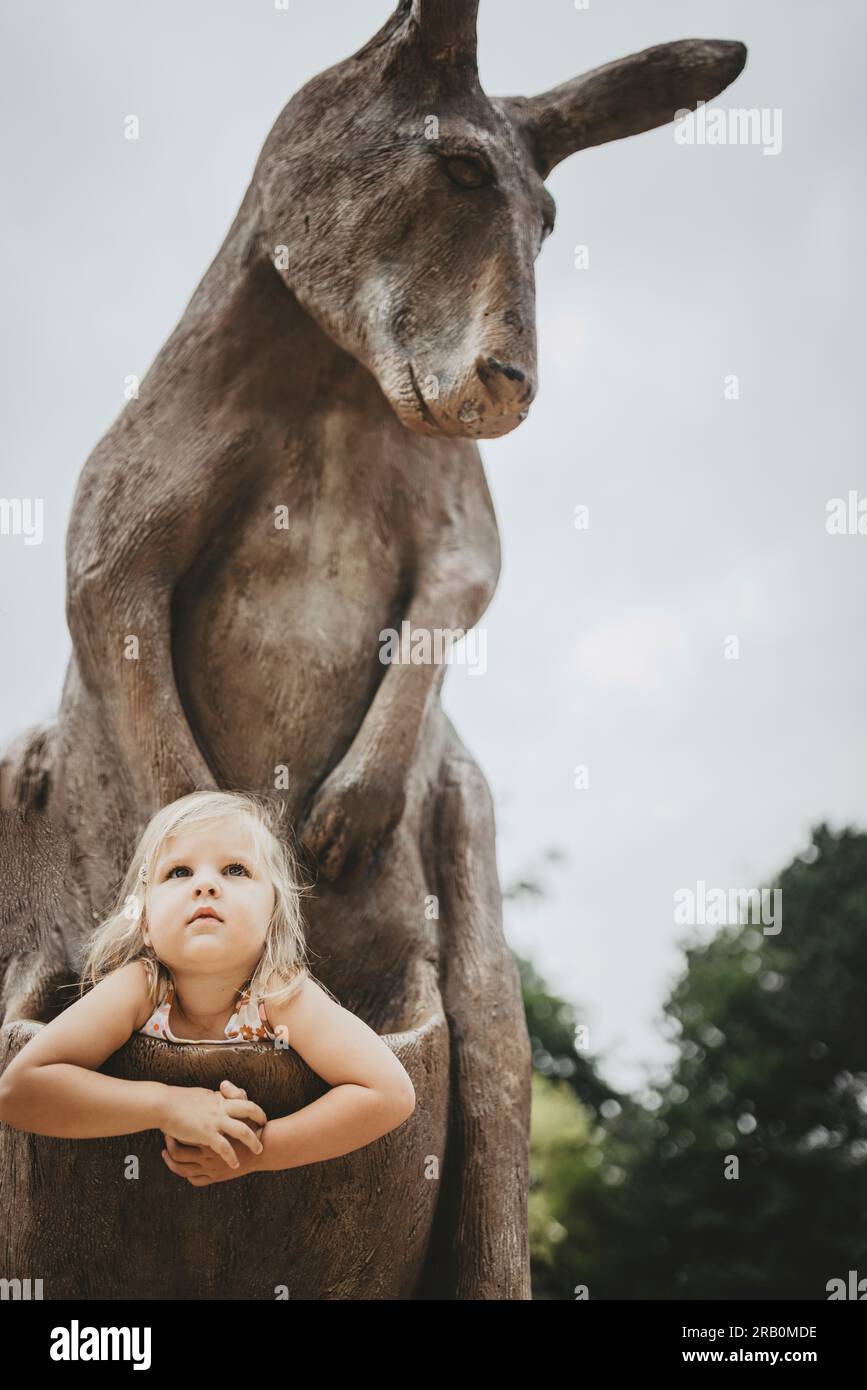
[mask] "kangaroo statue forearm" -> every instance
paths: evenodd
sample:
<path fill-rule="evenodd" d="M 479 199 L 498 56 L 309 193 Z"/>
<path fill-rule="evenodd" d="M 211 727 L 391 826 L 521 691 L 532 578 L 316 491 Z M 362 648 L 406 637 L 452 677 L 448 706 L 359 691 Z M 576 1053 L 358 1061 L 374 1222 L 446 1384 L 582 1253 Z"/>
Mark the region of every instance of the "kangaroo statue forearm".
<path fill-rule="evenodd" d="M 288 1182 L 248 1202 L 264 1241 L 278 1227 L 273 1279 L 296 1278 L 291 1297 L 529 1298 L 527 1206 L 531 1057 L 517 969 L 503 937 L 491 790 L 440 707 L 443 661 L 383 662 L 384 630 L 462 633 L 478 623 L 498 583 L 500 555 L 496 518 L 476 442 L 519 428 L 536 394 L 534 263 L 556 213 L 543 179 L 574 151 L 648 130 L 714 96 L 740 73 L 746 52 L 737 42 L 692 39 L 644 50 L 532 98 L 488 98 L 478 83 L 473 0 L 403 0 L 365 47 L 305 85 L 277 117 L 228 236 L 133 398 L 86 462 L 75 498 L 67 543 L 67 616 L 74 646 L 56 727 L 19 742 L 0 768 L 3 798 L 23 800 L 37 787 L 40 809 L 68 832 L 75 853 L 62 930 L 73 978 L 77 944 L 104 910 L 137 833 L 156 808 L 200 786 L 284 792 L 288 816 L 319 867 L 320 896 L 310 903 L 309 938 L 327 984 L 401 1051 L 420 1100 L 413 1118 L 389 1142 L 389 1184 L 378 1157 L 362 1150 L 339 1194 L 331 1170 L 304 1176 L 303 1199 L 293 1206 Z M 64 1269 L 86 1269 L 89 1292 L 122 1285 L 190 1297 L 190 1273 L 94 1260 L 85 1209 Z M 38 970 L 17 956 L 6 973 L 1 1002 L 9 1021 L 48 1017 L 59 969 L 58 944 Z M 301 1104 L 301 1077 L 250 1052 L 237 1056 L 238 1080 L 260 1104 L 266 1082 L 279 1104 Z M 117 1055 L 123 1074 L 181 1078 L 185 1061 L 141 1038 Z M 342 1238 L 323 1248 L 322 1211 L 331 1213 L 353 1192 L 353 1233 L 365 1255 L 348 1267 Z M 189 1215 L 170 1187 L 145 1211 L 187 1250 Z M 211 1296 L 225 1252 L 217 1242 L 206 1253 L 202 1296 Z M 270 1297 L 247 1271 L 236 1272 L 230 1297 Z M 31 1239 L 26 1202 L 15 1230 L 23 1251 Z M 81 1190 L 100 1191 L 97 1170 Z"/>

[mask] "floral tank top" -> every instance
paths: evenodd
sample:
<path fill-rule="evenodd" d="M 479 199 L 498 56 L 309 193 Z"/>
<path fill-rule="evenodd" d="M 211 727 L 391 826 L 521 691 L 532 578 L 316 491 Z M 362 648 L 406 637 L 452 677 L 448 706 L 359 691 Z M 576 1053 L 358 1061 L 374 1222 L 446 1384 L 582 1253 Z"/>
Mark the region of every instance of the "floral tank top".
<path fill-rule="evenodd" d="M 252 1000 L 249 989 L 244 989 L 239 996 L 236 1009 L 226 1025 L 224 1037 L 215 1039 L 193 1039 L 177 1037 L 170 1029 L 169 1016 L 175 992 L 173 984 L 169 984 L 165 997 L 138 1032 L 144 1035 L 180 1044 L 233 1044 L 254 1043 L 276 1039 L 276 1035 L 269 1026 L 262 1000 L 258 999 L 258 1007 Z"/>

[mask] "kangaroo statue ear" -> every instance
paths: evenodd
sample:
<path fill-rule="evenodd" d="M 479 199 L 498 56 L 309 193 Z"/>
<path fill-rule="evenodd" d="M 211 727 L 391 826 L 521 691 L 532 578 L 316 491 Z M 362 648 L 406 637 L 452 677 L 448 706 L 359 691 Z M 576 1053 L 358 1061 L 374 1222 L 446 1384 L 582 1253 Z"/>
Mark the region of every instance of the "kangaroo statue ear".
<path fill-rule="evenodd" d="M 415 27 L 424 57 L 428 62 L 457 67 L 468 67 L 475 71 L 477 66 L 477 44 L 476 27 L 479 0 L 411 0 L 411 20 Z M 398 8 L 398 13 L 408 7 L 410 0 L 404 0 Z"/>
<path fill-rule="evenodd" d="M 737 77 L 746 63 L 747 48 L 738 41 L 686 39 L 649 48 L 596 69 L 532 98 L 510 98 L 502 102 L 512 119 L 522 126 L 536 155 L 536 162 L 543 177 L 570 154 L 589 147 L 630 136 L 673 121 L 676 111 L 695 108 L 700 101 L 709 101 Z"/>

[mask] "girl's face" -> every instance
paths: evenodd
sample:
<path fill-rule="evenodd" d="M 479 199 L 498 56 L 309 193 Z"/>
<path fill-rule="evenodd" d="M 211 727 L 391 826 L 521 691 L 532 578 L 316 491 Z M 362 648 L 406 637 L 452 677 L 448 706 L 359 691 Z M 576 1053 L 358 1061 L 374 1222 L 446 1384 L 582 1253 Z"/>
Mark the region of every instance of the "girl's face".
<path fill-rule="evenodd" d="M 194 971 L 249 978 L 261 956 L 275 899 L 274 885 L 257 865 L 252 827 L 242 818 L 232 817 L 183 829 L 165 839 L 151 874 L 147 895 L 147 920 L 143 936 L 160 960 L 175 973 Z"/>

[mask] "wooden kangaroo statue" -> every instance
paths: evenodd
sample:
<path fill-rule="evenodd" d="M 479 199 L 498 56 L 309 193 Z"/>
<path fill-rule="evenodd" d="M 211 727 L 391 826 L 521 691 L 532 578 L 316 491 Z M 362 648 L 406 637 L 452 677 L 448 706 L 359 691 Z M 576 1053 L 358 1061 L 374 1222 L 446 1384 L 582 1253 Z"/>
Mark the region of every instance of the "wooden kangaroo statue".
<path fill-rule="evenodd" d="M 82 1142 L 33 1137 L 1 1125 L 2 1221 L 9 1229 L 0 1276 L 42 1276 L 46 1298 L 269 1298 L 348 1299 L 529 1299 L 527 1208 L 531 1056 L 517 971 L 503 936 L 492 802 L 487 782 L 439 705 L 444 663 L 381 661 L 384 630 L 460 633 L 476 625 L 495 591 L 500 561 L 496 520 L 477 444 L 518 427 L 536 394 L 534 261 L 555 220 L 544 177 L 574 151 L 657 127 L 722 90 L 744 67 L 743 44 L 692 39 L 662 45 L 606 65 L 537 97 L 489 98 L 478 85 L 474 0 L 404 0 L 360 51 L 306 83 L 276 118 L 228 236 L 140 387 L 83 467 L 68 531 L 67 619 L 74 646 L 56 724 L 22 734 L 0 768 L 3 808 L 61 827 L 70 847 L 54 920 L 42 926 L 38 948 L 6 950 L 1 1067 L 61 1005 L 57 986 L 76 980 L 82 942 L 110 903 L 141 827 L 158 807 L 198 787 L 284 792 L 288 816 L 319 874 L 307 921 L 314 970 L 343 1003 L 389 1040 L 411 1075 L 419 1102 L 411 1119 L 380 1141 L 338 1160 L 194 1191 L 162 1165 L 158 1133 Z M 300 1058 L 265 1047 L 232 1053 L 232 1078 L 272 1115 L 289 1113 L 324 1089 Z M 104 1066 L 118 1075 L 219 1085 L 227 1049 L 184 1047 L 136 1036 Z M 120 1177 L 130 1152 L 141 1162 L 137 1184 Z"/>

